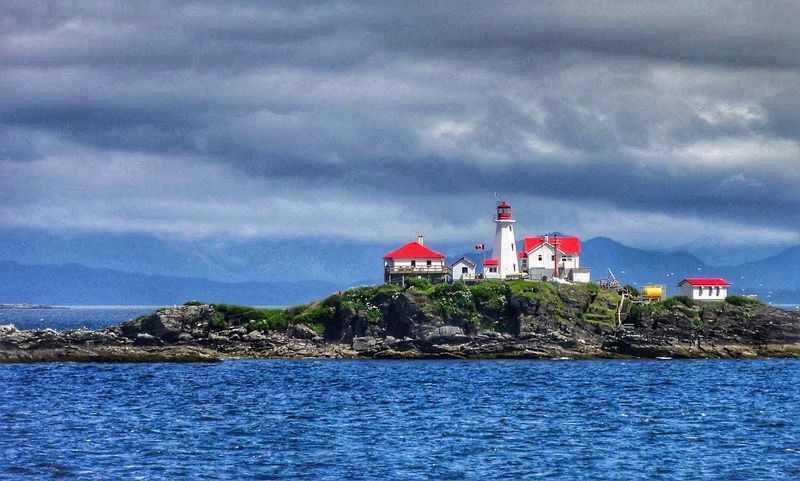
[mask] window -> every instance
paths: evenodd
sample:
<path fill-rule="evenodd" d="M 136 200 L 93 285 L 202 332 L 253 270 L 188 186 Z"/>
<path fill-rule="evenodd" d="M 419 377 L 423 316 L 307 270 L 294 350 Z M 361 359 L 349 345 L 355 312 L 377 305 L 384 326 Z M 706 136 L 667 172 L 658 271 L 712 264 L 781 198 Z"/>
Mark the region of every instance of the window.
<path fill-rule="evenodd" d="M 489 272 L 495 273 L 497 272 L 497 268 L 495 267 L 490 267 Z"/>
<path fill-rule="evenodd" d="M 718 285 L 715 289 L 715 294 L 718 298 L 720 295 L 720 288 Z"/>
<path fill-rule="evenodd" d="M 426 264 L 427 266 L 431 266 L 432 265 L 432 261 L 431 260 L 427 260 Z"/>
<path fill-rule="evenodd" d="M 511 250 L 514 251 L 515 247 L 514 243 L 511 243 Z"/>
<path fill-rule="evenodd" d="M 555 259 L 555 255 L 551 255 L 551 261 L 554 261 Z"/>
<path fill-rule="evenodd" d="M 515 264 L 513 264 L 513 270 L 516 271 L 517 269 L 517 265 Z"/>
<path fill-rule="evenodd" d="M 702 296 L 703 289 L 704 288 L 700 287 L 698 289 L 698 297 Z"/>
<path fill-rule="evenodd" d="M 468 274 L 468 267 L 464 266 L 463 266 L 461 270 L 462 274 Z"/>
<path fill-rule="evenodd" d="M 538 255 L 538 261 L 542 261 L 543 260 L 543 256 L 542 255 Z"/>
<path fill-rule="evenodd" d="M 708 288 L 708 295 L 711 296 L 712 296 L 712 288 L 710 285 Z"/>
<path fill-rule="evenodd" d="M 416 262 L 417 261 L 413 260 L 411 262 L 411 267 L 416 267 Z"/>

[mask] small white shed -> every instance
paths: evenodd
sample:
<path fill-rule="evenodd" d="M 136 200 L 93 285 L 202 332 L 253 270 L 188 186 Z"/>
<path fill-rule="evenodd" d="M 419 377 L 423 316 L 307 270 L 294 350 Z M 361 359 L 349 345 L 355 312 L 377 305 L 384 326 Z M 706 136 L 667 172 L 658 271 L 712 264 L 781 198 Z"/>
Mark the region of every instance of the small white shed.
<path fill-rule="evenodd" d="M 476 279 L 476 264 L 466 257 L 462 257 L 451 264 L 452 276 L 453 280 L 461 280 L 463 281 Z"/>
<path fill-rule="evenodd" d="M 676 285 L 680 290 L 680 294 L 686 296 L 695 301 L 717 301 L 724 300 L 728 294 L 728 289 L 732 284 L 723 278 L 685 278 Z"/>

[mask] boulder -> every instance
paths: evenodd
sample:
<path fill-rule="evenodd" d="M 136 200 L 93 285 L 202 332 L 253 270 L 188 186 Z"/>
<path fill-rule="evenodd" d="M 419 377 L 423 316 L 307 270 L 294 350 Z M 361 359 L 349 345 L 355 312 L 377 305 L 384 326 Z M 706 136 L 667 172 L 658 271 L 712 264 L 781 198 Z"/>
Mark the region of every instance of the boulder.
<path fill-rule="evenodd" d="M 455 326 L 441 326 L 433 329 L 429 335 L 430 338 L 443 337 L 453 336 L 458 335 L 463 335 L 464 333 L 463 329 L 459 327 Z"/>
<path fill-rule="evenodd" d="M 251 341 L 261 341 L 267 339 L 267 335 L 266 337 L 262 332 L 253 330 L 245 336 L 245 337 Z"/>
<path fill-rule="evenodd" d="M 163 341 L 159 338 L 147 333 L 140 333 L 136 335 L 135 342 L 136 345 L 148 346 L 159 345 L 163 345 Z"/>
<path fill-rule="evenodd" d="M 207 324 L 214 311 L 212 306 L 205 305 L 199 306 L 180 306 L 162 309 L 148 316 L 141 319 L 138 327 L 140 332 L 154 336 L 168 342 L 176 342 L 182 332 L 192 333 L 197 330 L 198 325 L 207 328 Z M 137 329 L 136 323 L 128 324 L 128 331 Z"/>
<path fill-rule="evenodd" d="M 2 324 L 4 325 L 0 325 L 0 335 L 4 335 L 13 333 L 17 331 L 19 331 L 18 330 L 14 324 Z"/>
<path fill-rule="evenodd" d="M 318 333 L 308 326 L 304 324 L 297 324 L 292 327 L 291 333 L 291 337 L 299 339 L 303 339 L 310 340 L 318 337 Z"/>
<path fill-rule="evenodd" d="M 353 339 L 352 346 L 353 350 L 360 352 L 369 351 L 373 351 L 377 349 L 379 342 L 379 340 L 373 337 L 357 337 Z"/>

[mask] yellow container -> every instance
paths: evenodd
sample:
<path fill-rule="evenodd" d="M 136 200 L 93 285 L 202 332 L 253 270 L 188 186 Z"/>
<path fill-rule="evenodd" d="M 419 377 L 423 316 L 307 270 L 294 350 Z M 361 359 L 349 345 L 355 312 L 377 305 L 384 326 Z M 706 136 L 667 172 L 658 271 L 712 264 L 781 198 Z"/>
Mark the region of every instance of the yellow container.
<path fill-rule="evenodd" d="M 643 287 L 642 295 L 646 299 L 663 299 L 664 295 L 664 290 L 663 286 L 655 285 L 648 285 Z"/>

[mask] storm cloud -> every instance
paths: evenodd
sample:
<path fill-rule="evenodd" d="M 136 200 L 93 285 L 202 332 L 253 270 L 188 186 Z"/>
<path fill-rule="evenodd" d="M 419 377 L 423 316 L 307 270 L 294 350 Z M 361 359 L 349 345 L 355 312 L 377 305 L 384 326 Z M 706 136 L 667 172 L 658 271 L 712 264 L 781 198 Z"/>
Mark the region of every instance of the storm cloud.
<path fill-rule="evenodd" d="M 205 1 L 179 2 L 84 2 L 9 1 L 0 6 L 0 214 L 6 226 L 136 232 L 194 237 L 332 236 L 387 240 L 405 239 L 421 231 L 435 238 L 466 242 L 486 235 L 495 192 L 512 203 L 524 231 L 567 231 L 586 236 L 605 235 L 633 244 L 669 247 L 704 239 L 718 243 L 792 244 L 800 240 L 800 6 L 795 2 L 295 2 Z"/>

